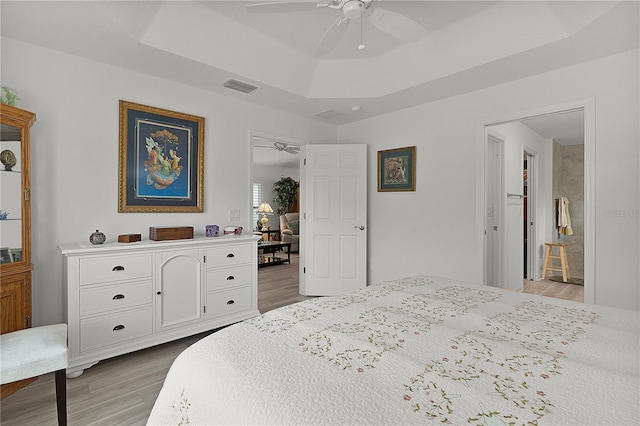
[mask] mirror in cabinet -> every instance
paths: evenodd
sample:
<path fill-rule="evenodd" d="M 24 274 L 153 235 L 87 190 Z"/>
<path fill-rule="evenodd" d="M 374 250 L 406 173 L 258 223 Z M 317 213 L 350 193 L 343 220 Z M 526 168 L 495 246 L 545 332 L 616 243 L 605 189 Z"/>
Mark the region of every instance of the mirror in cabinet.
<path fill-rule="evenodd" d="M 33 267 L 31 260 L 30 176 L 29 169 L 30 137 L 30 128 L 35 121 L 35 114 L 16 107 L 0 104 L 1 123 L 0 128 L 0 271 L 1 290 L 0 308 L 3 312 L 0 331 L 4 333 L 25 328 L 31 326 L 31 271 Z"/>

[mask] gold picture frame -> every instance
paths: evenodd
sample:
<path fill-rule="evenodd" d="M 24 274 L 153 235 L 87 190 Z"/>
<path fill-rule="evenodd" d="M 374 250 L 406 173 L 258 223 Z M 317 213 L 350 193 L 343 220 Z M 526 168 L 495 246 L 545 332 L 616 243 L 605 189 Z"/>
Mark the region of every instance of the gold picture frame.
<path fill-rule="evenodd" d="M 139 212 L 143 213 L 160 212 L 203 212 L 204 158 L 204 118 L 192 115 L 120 100 L 119 107 L 119 197 L 118 212 Z"/>
<path fill-rule="evenodd" d="M 378 192 L 416 191 L 416 146 L 378 151 Z"/>

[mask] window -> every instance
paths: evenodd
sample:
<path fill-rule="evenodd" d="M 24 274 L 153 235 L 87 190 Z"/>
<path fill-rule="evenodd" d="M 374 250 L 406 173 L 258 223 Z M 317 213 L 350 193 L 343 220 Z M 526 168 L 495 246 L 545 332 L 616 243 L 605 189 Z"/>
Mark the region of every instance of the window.
<path fill-rule="evenodd" d="M 252 208 L 253 216 L 253 227 L 256 228 L 257 221 L 260 219 L 260 214 L 258 213 L 258 209 L 262 201 L 262 183 L 254 182 L 253 185 Z"/>

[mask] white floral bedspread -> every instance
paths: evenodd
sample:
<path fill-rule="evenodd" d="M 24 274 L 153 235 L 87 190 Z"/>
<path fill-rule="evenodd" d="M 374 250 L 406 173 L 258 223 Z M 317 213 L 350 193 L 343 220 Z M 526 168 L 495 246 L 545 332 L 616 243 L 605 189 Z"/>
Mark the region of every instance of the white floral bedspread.
<path fill-rule="evenodd" d="M 398 424 L 561 425 L 637 425 L 640 420 L 640 313 L 582 304 L 470 285 L 436 277 L 413 277 L 372 286 L 348 296 L 312 299 L 275 310 L 217 332 L 186 349 L 173 364 L 149 419 L 149 424 L 293 424 L 297 425 Z"/>

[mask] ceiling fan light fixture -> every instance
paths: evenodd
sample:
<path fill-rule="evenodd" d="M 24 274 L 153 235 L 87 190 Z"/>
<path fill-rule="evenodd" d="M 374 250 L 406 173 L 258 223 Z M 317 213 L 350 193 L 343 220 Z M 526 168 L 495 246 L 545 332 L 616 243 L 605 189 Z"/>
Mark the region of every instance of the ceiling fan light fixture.
<path fill-rule="evenodd" d="M 351 0 L 344 4 L 342 11 L 345 17 L 350 20 L 360 18 L 362 15 L 362 11 L 364 7 L 364 3 L 359 0 Z"/>

